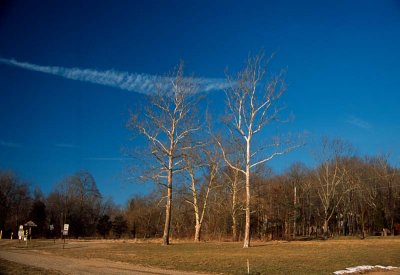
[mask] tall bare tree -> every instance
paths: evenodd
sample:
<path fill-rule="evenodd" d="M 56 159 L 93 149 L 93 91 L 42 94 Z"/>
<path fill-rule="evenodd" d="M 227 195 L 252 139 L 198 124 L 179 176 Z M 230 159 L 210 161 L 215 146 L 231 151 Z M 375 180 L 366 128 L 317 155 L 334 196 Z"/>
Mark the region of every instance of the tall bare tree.
<path fill-rule="evenodd" d="M 297 237 L 296 236 L 298 227 L 297 223 L 297 219 L 302 216 L 300 207 L 299 203 L 299 198 L 303 196 L 302 192 L 306 193 L 311 188 L 309 187 L 310 183 L 305 180 L 308 172 L 306 166 L 302 163 L 297 162 L 291 165 L 286 173 L 289 187 L 291 184 L 291 188 L 293 188 L 293 238 Z M 304 230 L 304 222 L 303 224 L 303 232 Z"/>
<path fill-rule="evenodd" d="M 194 242 L 200 242 L 202 227 L 207 207 L 208 207 L 208 200 L 210 191 L 214 188 L 219 167 L 219 159 L 218 154 L 204 147 L 199 150 L 190 150 L 189 153 L 184 155 L 186 170 L 189 176 L 190 187 L 189 187 L 191 195 L 190 198 L 185 200 L 193 207 L 195 219 L 195 233 Z M 198 178 L 199 173 L 202 178 Z M 203 172 L 199 171 L 203 169 Z"/>
<path fill-rule="evenodd" d="M 357 230 L 357 222 L 359 228 L 358 232 L 363 240 L 366 235 L 365 228 L 368 210 L 374 209 L 376 205 L 374 202 L 374 188 L 371 182 L 374 178 L 371 174 L 370 168 L 369 168 L 367 163 L 358 157 L 347 158 L 345 162 L 349 172 L 346 176 L 346 180 L 352 189 L 351 192 L 348 192 L 343 200 L 341 209 L 337 212 L 341 212 L 343 221 L 342 220 L 339 227 L 345 236 L 347 233 L 354 234 Z"/>
<path fill-rule="evenodd" d="M 195 125 L 194 127 L 192 112 L 196 103 L 196 87 L 193 81 L 183 75 L 183 64 L 181 64 L 173 75 L 174 76 L 162 78 L 156 87 L 154 93 L 148 97 L 150 103 L 144 109 L 138 113 L 132 113 L 128 125 L 128 127 L 138 132 L 147 139 L 151 147 L 151 154 L 153 158 L 159 164 L 153 170 L 152 179 L 157 183 L 165 187 L 166 191 L 165 222 L 163 236 L 163 245 L 168 245 L 170 242 L 171 208 L 173 189 L 173 184 L 174 174 L 183 170 L 182 158 L 182 154 L 185 149 L 185 139 L 192 133 L 200 129 Z"/>
<path fill-rule="evenodd" d="M 238 227 L 238 215 L 241 207 L 240 203 L 239 192 L 243 187 L 243 175 L 237 170 L 230 168 L 231 167 L 226 167 L 223 172 L 224 182 L 229 192 L 231 198 L 230 205 L 230 214 L 232 221 L 232 239 L 234 242 L 238 241 L 239 236 L 237 231 Z"/>
<path fill-rule="evenodd" d="M 322 140 L 322 148 L 319 156 L 320 166 L 316 169 L 317 193 L 323 208 L 323 229 L 324 237 L 328 237 L 329 223 L 338 206 L 344 198 L 347 193 L 354 189 L 354 185 L 350 184 L 345 184 L 347 183 L 349 171 L 344 162 L 344 157 L 349 155 L 352 147 L 339 139 L 328 140 L 325 136 Z"/>
<path fill-rule="evenodd" d="M 380 182 L 382 191 L 384 198 L 383 208 L 385 213 L 385 218 L 387 222 L 387 226 L 393 236 L 394 233 L 394 224 L 395 216 L 398 215 L 398 205 L 396 205 L 396 196 L 399 192 L 399 185 L 395 183 L 398 178 L 398 173 L 389 163 L 389 155 L 381 155 L 375 158 L 373 167 L 376 175 L 376 179 Z"/>
<path fill-rule="evenodd" d="M 238 165 L 230 159 L 221 140 L 218 141 L 225 161 L 229 167 L 242 173 L 245 177 L 246 201 L 245 209 L 246 217 L 244 243 L 244 248 L 250 247 L 251 181 L 251 170 L 258 165 L 268 162 L 275 157 L 286 153 L 296 147 L 287 145 L 284 149 L 279 139 L 274 139 L 270 142 L 260 144 L 256 144 L 254 138 L 256 135 L 262 133 L 266 126 L 272 122 L 277 121 L 282 108 L 278 105 L 278 101 L 286 89 L 282 72 L 281 74 L 267 78 L 267 67 L 269 60 L 265 59 L 263 54 L 259 54 L 254 57 L 249 57 L 245 68 L 234 77 L 227 77 L 231 87 L 225 90 L 228 112 L 228 117 L 226 123 L 231 134 L 240 138 L 244 144 L 245 150 L 245 156 L 244 165 Z"/>
<path fill-rule="evenodd" d="M 241 209 L 244 209 L 240 194 L 240 193 L 244 188 L 244 175 L 237 169 L 233 169 L 229 166 L 225 166 L 222 170 L 222 180 L 225 187 L 230 196 L 230 214 L 232 222 L 232 239 L 235 243 L 239 238 L 238 231 L 238 216 L 240 213 Z M 234 164 L 234 166 L 238 167 L 242 166 L 245 158 L 245 149 L 244 147 L 237 138 L 233 137 L 232 139 L 227 141 L 225 144 L 224 153 L 225 151 L 225 158 L 229 158 L 230 162 Z"/>

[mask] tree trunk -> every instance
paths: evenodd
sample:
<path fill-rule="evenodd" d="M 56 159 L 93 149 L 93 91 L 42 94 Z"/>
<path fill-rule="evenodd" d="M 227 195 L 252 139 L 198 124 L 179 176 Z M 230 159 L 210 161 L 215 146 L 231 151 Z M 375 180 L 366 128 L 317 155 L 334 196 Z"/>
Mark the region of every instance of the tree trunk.
<path fill-rule="evenodd" d="M 237 185 L 237 175 L 236 175 L 234 180 L 232 194 L 232 239 L 234 242 L 238 241 L 237 228 L 237 222 L 236 211 L 237 205 L 236 207 Z"/>
<path fill-rule="evenodd" d="M 237 222 L 236 215 L 233 215 L 232 218 L 232 241 L 234 242 L 238 241 L 237 228 Z"/>
<path fill-rule="evenodd" d="M 163 238 L 163 245 L 169 245 L 169 235 L 170 231 L 171 215 L 171 208 L 172 194 L 172 190 L 171 186 L 168 186 L 168 191 L 166 207 L 166 213 L 164 229 Z"/>
<path fill-rule="evenodd" d="M 323 230 L 323 234 L 324 238 L 328 238 L 328 219 L 326 218 L 324 219 Z"/>
<path fill-rule="evenodd" d="M 194 241 L 196 242 L 200 242 L 201 236 L 201 223 L 196 223 L 195 228 L 195 234 Z"/>
<path fill-rule="evenodd" d="M 199 213 L 199 211 L 197 203 L 197 195 L 194 191 L 193 195 L 194 201 L 193 207 L 194 205 L 195 215 L 195 234 L 194 241 L 196 242 L 200 242 L 200 237 L 202 222 Z"/>
<path fill-rule="evenodd" d="M 172 206 L 171 208 L 172 198 L 172 178 L 173 174 L 172 167 L 172 157 L 170 157 L 169 160 L 168 178 L 167 181 L 167 198 L 166 207 L 165 214 L 166 212 L 165 218 L 165 222 L 163 236 L 163 245 L 169 245 L 170 223 L 171 225 L 171 214 Z"/>
<path fill-rule="evenodd" d="M 364 239 L 365 239 L 365 219 L 364 215 L 365 215 L 364 211 L 362 211 L 361 216 L 361 238 Z"/>
<path fill-rule="evenodd" d="M 246 248 L 250 247 L 250 216 L 251 212 L 250 207 L 251 196 L 250 189 L 250 139 L 248 139 L 247 142 L 247 149 L 246 174 L 246 199 L 245 216 L 246 214 L 245 221 L 246 219 L 245 227 L 244 246 L 242 247 Z"/>
<path fill-rule="evenodd" d="M 250 177 L 246 176 L 246 203 L 245 216 L 246 214 L 245 221 L 245 229 L 244 244 L 243 248 L 248 248 L 250 245 L 250 212 L 251 214 L 250 205 L 250 186 L 248 182 Z"/>

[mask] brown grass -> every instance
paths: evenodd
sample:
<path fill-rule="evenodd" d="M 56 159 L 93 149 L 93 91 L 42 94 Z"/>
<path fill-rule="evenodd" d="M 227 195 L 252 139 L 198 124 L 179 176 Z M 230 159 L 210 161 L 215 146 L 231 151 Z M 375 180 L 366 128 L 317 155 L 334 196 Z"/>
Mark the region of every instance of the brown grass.
<path fill-rule="evenodd" d="M 129 241 L 124 242 L 120 241 L 69 241 L 63 250 L 60 241 L 55 245 L 50 242 L 42 242 L 38 241 L 33 243 L 34 248 L 43 252 L 69 257 L 90 258 L 102 258 L 110 260 L 126 262 L 138 265 L 155 266 L 170 269 L 231 274 L 247 274 L 247 258 L 249 261 L 251 274 L 331 274 L 335 271 L 348 267 L 362 265 L 385 265 L 400 266 L 400 238 L 389 238 L 372 238 L 364 240 L 348 239 L 321 241 L 285 242 L 281 241 L 263 242 L 253 242 L 253 247 L 244 250 L 241 243 L 226 243 L 216 242 L 195 244 L 180 242 L 165 247 L 157 243 L 136 243 Z"/>
<path fill-rule="evenodd" d="M 20 264 L 5 260 L 0 258 L 0 274 L 3 275 L 19 275 L 23 274 L 38 275 L 46 274 L 50 275 L 54 275 L 63 274 L 63 273 L 51 270 L 43 269 Z"/>

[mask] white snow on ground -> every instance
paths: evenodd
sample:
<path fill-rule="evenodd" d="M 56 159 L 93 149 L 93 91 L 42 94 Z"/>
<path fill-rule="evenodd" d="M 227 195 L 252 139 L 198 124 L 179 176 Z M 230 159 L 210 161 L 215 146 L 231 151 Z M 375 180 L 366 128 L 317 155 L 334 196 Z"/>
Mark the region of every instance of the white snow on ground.
<path fill-rule="evenodd" d="M 376 266 L 367 265 L 363 265 L 361 266 L 351 267 L 344 269 L 346 270 L 341 270 L 333 272 L 333 274 L 346 274 L 359 272 L 366 271 L 375 269 L 379 269 L 392 270 L 399 268 L 398 267 L 388 266 L 374 265 Z"/>

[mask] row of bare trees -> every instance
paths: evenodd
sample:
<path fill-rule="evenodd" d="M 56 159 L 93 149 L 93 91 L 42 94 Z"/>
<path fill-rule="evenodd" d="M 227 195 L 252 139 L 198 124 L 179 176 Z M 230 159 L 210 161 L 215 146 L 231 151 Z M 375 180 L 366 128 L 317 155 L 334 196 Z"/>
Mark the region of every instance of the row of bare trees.
<path fill-rule="evenodd" d="M 254 169 L 258 166 L 266 163 L 276 156 L 284 154 L 294 149 L 299 145 L 283 144 L 280 139 L 265 134 L 265 128 L 272 123 L 279 120 L 282 108 L 279 104 L 279 100 L 285 91 L 283 73 L 273 76 L 267 75 L 267 66 L 270 61 L 261 54 L 254 57 L 250 57 L 244 68 L 236 75 L 227 77 L 228 88 L 225 89 L 227 111 L 222 123 L 227 127 L 217 135 L 215 131 L 211 131 L 212 123 L 208 123 L 206 118 L 207 112 L 199 112 L 198 108 L 201 97 L 196 82 L 193 78 L 184 77 L 182 63 L 171 77 L 162 78 L 154 93 L 149 96 L 148 105 L 136 108 L 129 122 L 129 128 L 142 135 L 148 142 L 151 154 L 154 160 L 150 165 L 151 169 L 140 174 L 147 174 L 146 178 L 166 188 L 166 199 L 163 244 L 168 246 L 171 222 L 172 198 L 175 180 L 185 181 L 185 172 L 189 178 L 189 183 L 192 197 L 188 201 L 194 208 L 196 224 L 196 240 L 200 241 L 200 234 L 209 195 L 216 173 L 221 165 L 219 153 L 224 164 L 245 178 L 245 191 L 246 195 L 245 214 L 246 218 L 244 240 L 244 248 L 249 247 L 250 239 L 252 192 L 251 177 Z M 203 201 L 199 201 L 196 175 L 206 166 L 211 170 L 205 183 L 206 195 Z M 237 196 L 238 190 L 233 185 L 233 190 Z"/>
<path fill-rule="evenodd" d="M 300 163 L 293 164 L 285 173 L 277 175 L 265 167 L 257 168 L 252 177 L 251 225 L 250 235 L 252 239 L 267 240 L 280 239 L 326 238 L 350 235 L 362 238 L 373 235 L 392 234 L 400 234 L 400 171 L 389 164 L 387 158 L 382 156 L 361 158 L 356 156 L 342 155 L 320 163 L 314 168 L 309 168 Z M 203 240 L 244 240 L 246 235 L 245 227 L 246 221 L 246 179 L 244 175 L 228 166 L 221 167 L 215 177 L 212 189 L 208 189 L 208 177 L 197 179 L 203 183 L 203 188 L 197 194 L 203 201 L 208 198 L 207 209 L 201 204 Z M 126 211 L 126 217 L 129 224 L 135 223 L 135 238 L 161 237 L 162 233 L 162 191 L 148 196 L 133 198 Z M 193 201 L 187 201 L 191 186 L 181 186 L 177 183 L 174 193 L 173 213 L 170 230 L 173 238 L 194 238 L 199 241 L 197 211 L 193 206 Z M 335 140 L 326 142 L 333 146 L 341 141 Z"/>
<path fill-rule="evenodd" d="M 386 156 L 379 156 L 362 158 L 341 152 L 333 157 L 325 159 L 312 169 L 300 163 L 293 164 L 285 172 L 277 174 L 264 166 L 259 166 L 252 175 L 252 189 L 250 238 L 260 240 L 316 238 L 325 238 L 350 235 L 362 238 L 373 235 L 400 234 L 400 169 L 391 166 Z M 12 173 L 0 172 L 0 227 L 4 237 L 9 238 L 12 232 L 16 237 L 19 225 L 32 220 L 39 226 L 33 231 L 34 237 L 59 237 L 64 222 L 70 224 L 70 237 L 134 238 L 138 239 L 161 238 L 163 234 L 165 217 L 164 194 L 165 190 L 161 188 L 148 195 L 138 195 L 130 199 L 124 208 L 117 207 L 111 200 L 103 200 L 91 175 L 87 172 L 79 172 L 66 178 L 55 186 L 54 190 L 46 197 L 38 190 L 31 192 L 27 184 L 19 181 Z M 243 241 L 245 237 L 246 211 L 246 180 L 244 175 L 226 165 L 217 167 L 215 161 L 211 158 L 208 166 L 196 166 L 197 171 L 184 177 L 180 177 L 172 191 L 174 197 L 170 227 L 170 233 L 173 239 L 216 240 Z M 323 139 L 321 150 L 335 151 L 346 146 L 341 141 Z M 50 230 L 49 225 L 54 225 L 54 231 Z"/>

